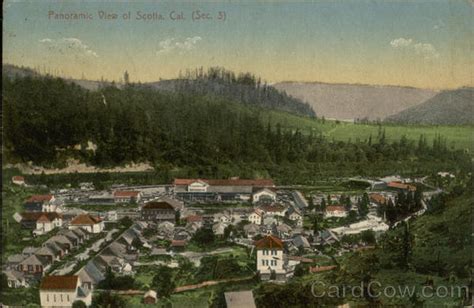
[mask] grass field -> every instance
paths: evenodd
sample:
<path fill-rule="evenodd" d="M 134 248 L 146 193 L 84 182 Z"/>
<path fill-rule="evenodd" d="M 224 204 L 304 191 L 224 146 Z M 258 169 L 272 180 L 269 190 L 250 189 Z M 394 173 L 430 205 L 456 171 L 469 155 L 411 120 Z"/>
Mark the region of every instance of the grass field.
<path fill-rule="evenodd" d="M 321 132 L 324 136 L 340 141 L 346 141 L 350 140 L 355 141 L 358 139 L 363 140 L 368 139 L 371 134 L 373 138 L 377 137 L 379 126 L 375 124 L 358 124 L 328 120 L 324 121 L 301 117 L 287 113 L 274 111 L 265 112 L 263 117 L 265 120 L 281 124 L 282 128 L 299 129 L 307 132 L 312 131 L 315 133 Z M 468 149 L 472 152 L 474 149 L 474 144 L 473 140 L 474 134 L 474 126 L 466 126 L 408 125 L 386 124 L 384 123 L 382 127 L 385 129 L 386 137 L 389 141 L 398 140 L 404 135 L 410 140 L 418 141 L 421 135 L 425 135 L 429 143 L 435 136 L 440 135 L 448 140 L 448 146 L 458 149 Z"/>

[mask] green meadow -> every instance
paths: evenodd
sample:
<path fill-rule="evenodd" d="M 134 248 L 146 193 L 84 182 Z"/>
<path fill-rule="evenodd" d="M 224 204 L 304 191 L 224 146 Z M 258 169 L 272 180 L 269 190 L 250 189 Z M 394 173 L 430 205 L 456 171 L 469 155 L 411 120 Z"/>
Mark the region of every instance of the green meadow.
<path fill-rule="evenodd" d="M 312 119 L 276 111 L 271 111 L 263 116 L 264 120 L 281 124 L 282 128 L 291 129 L 299 129 L 306 132 L 321 133 L 325 136 L 338 141 L 347 141 L 366 140 L 371 136 L 375 139 L 378 134 L 380 125 L 374 124 L 355 124 L 351 122 L 346 122 L 330 120 Z M 446 139 L 449 147 L 457 149 L 468 149 L 471 153 L 474 149 L 474 144 L 473 140 L 474 134 L 474 126 L 450 126 L 428 125 L 404 125 L 383 123 L 382 127 L 385 131 L 387 140 L 392 141 L 399 140 L 403 135 L 410 140 L 418 141 L 421 135 L 425 136 L 429 142 L 439 135 Z"/>

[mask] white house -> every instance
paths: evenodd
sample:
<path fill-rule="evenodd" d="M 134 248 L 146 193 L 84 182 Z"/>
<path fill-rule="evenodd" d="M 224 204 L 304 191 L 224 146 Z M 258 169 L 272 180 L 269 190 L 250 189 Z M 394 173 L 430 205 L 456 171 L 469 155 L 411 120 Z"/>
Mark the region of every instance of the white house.
<path fill-rule="evenodd" d="M 298 226 L 303 226 L 303 216 L 300 211 L 295 209 L 296 208 L 292 208 L 286 213 L 288 214 L 288 218 L 292 221 Z"/>
<path fill-rule="evenodd" d="M 257 252 L 257 270 L 259 273 L 262 280 L 269 280 L 274 272 L 276 279 L 280 279 L 286 275 L 286 271 L 284 265 L 284 245 L 282 241 L 278 238 L 274 236 L 270 235 L 256 242 L 255 245 Z"/>
<path fill-rule="evenodd" d="M 104 227 L 104 223 L 100 218 L 92 216 L 88 214 L 81 214 L 72 219 L 70 223 L 69 228 L 71 230 L 79 228 L 83 228 L 84 229 L 90 233 L 99 233 L 103 231 Z"/>
<path fill-rule="evenodd" d="M 279 216 L 284 217 L 286 213 L 287 209 L 287 208 L 281 205 L 275 204 L 268 204 L 266 205 L 260 207 L 260 208 L 263 212 L 265 215 L 272 216 Z"/>
<path fill-rule="evenodd" d="M 226 224 L 221 222 L 216 222 L 212 227 L 212 229 L 215 235 L 221 236 L 224 235 L 225 228 L 229 225 Z"/>
<path fill-rule="evenodd" d="M 255 211 L 251 213 L 248 217 L 248 220 L 252 223 L 257 225 L 261 225 L 262 223 L 263 213 L 260 209 L 256 209 Z"/>
<path fill-rule="evenodd" d="M 82 301 L 87 306 L 91 306 L 92 294 L 89 290 L 81 288 L 81 281 L 79 276 L 45 276 L 41 282 L 40 287 L 40 301 L 42 307 L 72 307 L 72 304 L 76 301 Z"/>
<path fill-rule="evenodd" d="M 264 189 L 261 189 L 252 194 L 252 201 L 253 203 L 257 203 L 261 201 L 265 201 L 272 202 L 276 201 L 276 196 L 278 195 L 274 191 L 267 188 L 262 188 Z"/>
<path fill-rule="evenodd" d="M 114 198 L 114 202 L 119 204 L 130 203 L 134 202 L 137 203 L 141 200 L 141 193 L 138 191 L 115 191 L 113 196 Z"/>
<path fill-rule="evenodd" d="M 220 222 L 226 224 L 231 223 L 231 217 L 229 215 L 222 213 L 216 213 L 214 216 L 214 222 L 216 223 Z"/>
<path fill-rule="evenodd" d="M 23 176 L 13 176 L 12 179 L 12 183 L 16 185 L 22 186 L 26 185 L 25 180 Z"/>
<path fill-rule="evenodd" d="M 32 232 L 36 235 L 41 235 L 47 233 L 51 231 L 56 227 L 60 227 L 64 224 L 63 223 L 62 215 L 55 213 L 49 213 L 52 214 L 57 214 L 55 215 L 48 215 L 48 213 L 45 213 L 38 218 L 36 222 L 36 229 Z"/>
<path fill-rule="evenodd" d="M 338 205 L 332 205 L 326 207 L 325 216 L 326 218 L 331 217 L 345 217 L 347 216 L 347 212 L 344 206 Z"/>
<path fill-rule="evenodd" d="M 207 192 L 209 185 L 208 183 L 201 180 L 198 180 L 188 185 L 187 190 L 189 192 Z"/>

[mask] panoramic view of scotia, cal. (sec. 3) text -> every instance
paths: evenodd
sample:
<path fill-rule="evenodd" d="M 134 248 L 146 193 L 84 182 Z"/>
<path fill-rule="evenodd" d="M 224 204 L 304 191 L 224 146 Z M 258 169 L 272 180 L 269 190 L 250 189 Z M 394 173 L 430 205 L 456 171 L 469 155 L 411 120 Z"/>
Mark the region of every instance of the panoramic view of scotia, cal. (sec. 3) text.
<path fill-rule="evenodd" d="M 474 154 L 474 83 L 472 77 L 472 1 L 262 1 L 258 2 L 58 1 L 8 0 L 3 3 L 1 274 L 0 307 L 207 307 L 216 308 L 345 307 L 472 307 L 472 169 Z"/>

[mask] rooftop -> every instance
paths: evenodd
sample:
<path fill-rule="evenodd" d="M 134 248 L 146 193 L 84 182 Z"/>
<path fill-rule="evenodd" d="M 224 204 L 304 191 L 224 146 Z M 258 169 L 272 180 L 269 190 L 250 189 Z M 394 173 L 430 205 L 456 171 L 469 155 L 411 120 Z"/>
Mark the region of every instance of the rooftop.
<path fill-rule="evenodd" d="M 278 238 L 274 236 L 270 235 L 260 240 L 255 242 L 255 245 L 257 249 L 283 249 L 283 242 Z"/>
<path fill-rule="evenodd" d="M 174 210 L 174 206 L 169 203 L 164 201 L 151 201 L 153 202 L 149 202 L 143 206 L 143 209 L 161 209 Z"/>
<path fill-rule="evenodd" d="M 189 185 L 195 182 L 201 181 L 208 184 L 212 186 L 251 186 L 270 187 L 274 186 L 273 180 L 269 179 L 258 179 L 254 180 L 250 179 L 180 179 L 178 178 L 174 180 L 174 185 Z"/>
<path fill-rule="evenodd" d="M 53 195 L 49 194 L 45 195 L 34 195 L 29 198 L 26 202 L 30 203 L 41 202 L 46 202 L 51 201 L 51 200 L 53 197 Z"/>
<path fill-rule="evenodd" d="M 77 216 L 69 223 L 72 225 L 91 225 L 96 224 L 101 222 L 101 220 L 99 217 L 95 217 L 88 214 L 82 214 Z"/>
<path fill-rule="evenodd" d="M 77 286 L 78 282 L 78 276 L 48 276 L 44 277 L 40 285 L 40 290 L 75 290 Z"/>

